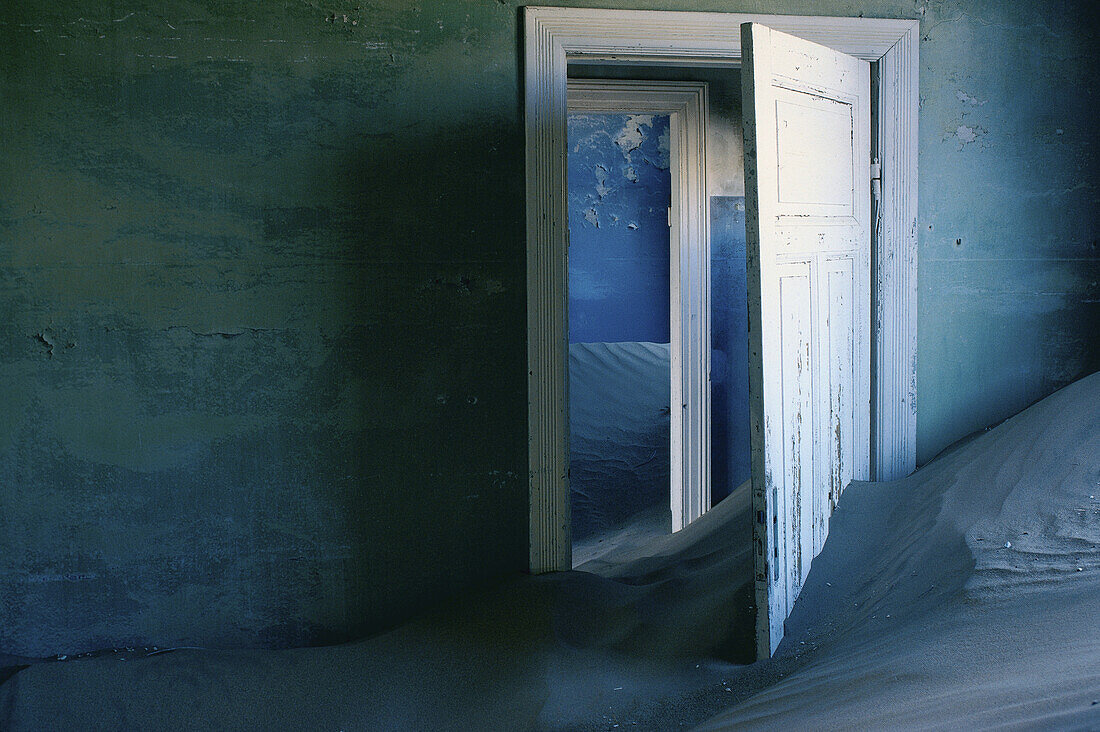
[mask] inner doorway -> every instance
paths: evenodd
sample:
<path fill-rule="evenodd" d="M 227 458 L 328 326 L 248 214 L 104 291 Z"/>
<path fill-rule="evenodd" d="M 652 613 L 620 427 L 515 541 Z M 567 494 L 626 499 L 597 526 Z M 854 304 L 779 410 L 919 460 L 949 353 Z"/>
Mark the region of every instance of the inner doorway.
<path fill-rule="evenodd" d="M 570 512 L 574 568 L 600 556 L 611 562 L 662 533 L 683 529 L 749 479 L 749 461 L 744 177 L 740 111 L 740 77 L 737 69 L 579 63 L 569 68 L 568 173 L 569 268 L 568 291 L 570 460 Z"/>
<path fill-rule="evenodd" d="M 670 355 L 671 229 L 670 114 L 570 112 L 568 122 L 569 320 L 570 502 L 574 568 L 613 553 L 624 542 L 640 542 L 671 532 L 671 370 Z"/>

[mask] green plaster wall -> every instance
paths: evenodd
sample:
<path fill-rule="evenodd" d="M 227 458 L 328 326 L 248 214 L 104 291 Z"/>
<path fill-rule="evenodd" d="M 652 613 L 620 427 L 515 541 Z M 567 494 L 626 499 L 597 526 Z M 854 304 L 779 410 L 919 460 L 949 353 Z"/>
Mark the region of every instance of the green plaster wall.
<path fill-rule="evenodd" d="M 6 4 L 0 31 L 0 652 L 40 655 L 138 643 L 273 646 L 332 642 L 371 632 L 451 593 L 524 568 L 527 541 L 523 149 L 519 14 L 514 2 L 292 2 L 60 0 L 51 4 Z M 774 2 L 607 2 L 612 6 L 921 18 L 920 359 L 918 363 L 918 447 L 922 461 L 969 432 L 999 420 L 1099 364 L 1100 299 L 1093 99 L 1097 91 L 1091 3 L 782 1 Z"/>

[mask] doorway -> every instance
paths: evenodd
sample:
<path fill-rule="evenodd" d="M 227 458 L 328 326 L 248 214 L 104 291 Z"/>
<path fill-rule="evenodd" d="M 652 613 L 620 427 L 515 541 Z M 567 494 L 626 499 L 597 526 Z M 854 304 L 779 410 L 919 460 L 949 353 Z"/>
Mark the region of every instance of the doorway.
<path fill-rule="evenodd" d="M 568 293 L 571 536 L 574 568 L 613 553 L 625 541 L 640 541 L 671 532 L 671 435 L 670 404 L 672 373 L 670 358 L 671 203 L 670 114 L 571 112 L 568 119 L 569 282 Z"/>
<path fill-rule="evenodd" d="M 564 342 L 565 240 L 563 222 L 566 60 L 588 59 L 612 62 L 678 63 L 739 66 L 742 49 L 741 23 L 756 22 L 786 32 L 845 53 L 873 63 L 874 94 L 867 97 L 874 114 L 871 153 L 881 164 L 881 197 L 874 227 L 869 227 L 872 313 L 868 335 L 872 360 L 865 373 L 872 387 L 869 409 L 871 428 L 867 441 L 875 478 L 901 477 L 914 465 L 913 372 L 915 353 L 915 251 L 917 74 L 915 21 L 647 11 L 617 11 L 529 7 L 525 9 L 528 224 L 529 459 L 531 508 L 531 569 L 535 572 L 569 568 L 567 489 L 565 354 Z M 764 442 L 759 421 L 754 423 L 753 503 L 770 508 L 756 516 L 754 534 L 757 558 L 758 630 L 763 655 L 769 654 L 768 608 L 772 591 L 768 560 L 775 537 L 763 528 L 780 498 L 765 491 L 769 473 L 756 469 L 757 440 Z M 776 408 L 788 398 L 767 398 L 754 386 L 754 422 L 761 398 L 766 409 Z M 855 156 L 848 177 L 866 183 L 871 174 Z M 772 611 L 771 649 L 782 634 L 782 613 Z M 758 296 L 774 297 L 761 281 L 756 283 Z M 802 313 L 791 310 L 792 326 L 801 328 Z M 786 503 L 781 512 L 785 522 L 796 503 Z M 749 252 L 749 272 L 762 273 Z M 782 197 L 799 192 L 797 186 L 780 190 Z M 802 300 L 812 310 L 815 296 L 812 292 Z M 817 279 L 791 271 L 808 283 Z M 808 463 L 795 456 L 794 467 Z M 816 461 L 806 475 L 817 472 Z"/>
<path fill-rule="evenodd" d="M 648 364 L 651 380 L 659 369 L 667 373 L 667 394 L 656 407 L 666 412 L 644 417 L 638 412 L 628 430 L 636 441 L 653 443 L 653 432 L 667 417 L 667 461 L 656 444 L 650 444 L 654 463 L 642 470 L 642 455 L 615 455 L 601 461 L 578 462 L 578 489 L 570 494 L 593 507 L 592 494 L 577 495 L 598 485 L 588 468 L 602 466 L 604 475 L 598 477 L 605 488 L 637 469 L 644 485 L 656 478 L 647 474 L 663 461 L 668 465 L 664 490 L 674 532 L 684 527 L 710 507 L 709 392 L 705 388 L 710 367 L 709 332 L 709 249 L 705 133 L 708 104 L 706 83 L 580 78 L 568 82 L 568 103 L 579 144 L 602 146 L 609 159 L 590 162 L 590 170 L 577 170 L 573 180 L 575 211 L 567 218 L 578 239 L 575 254 L 570 247 L 568 342 L 578 375 L 589 374 L 596 355 L 620 363 L 617 381 Z M 623 424 L 607 424 L 607 416 L 622 418 L 640 404 L 621 395 L 618 407 L 597 420 L 593 396 L 616 399 L 614 388 L 581 380 L 577 388 L 590 390 L 573 400 L 581 452 L 601 443 L 603 451 L 617 447 L 602 434 L 589 439 L 586 428 L 621 430 Z M 626 199 L 617 195 L 630 190 L 644 194 L 629 214 L 625 209 Z M 626 342 L 667 344 L 667 367 L 662 366 L 661 346 L 626 346 Z M 591 528 L 584 515 L 579 515 L 578 538 Z M 618 119 L 618 127 L 601 130 L 599 124 Z M 633 468 L 620 464 L 608 470 L 619 459 L 630 461 Z M 649 252 L 638 250 L 648 242 Z"/>
<path fill-rule="evenodd" d="M 571 530 L 574 568 L 602 553 L 613 557 L 616 537 L 637 546 L 659 532 L 679 531 L 741 486 L 749 477 L 749 432 L 746 311 L 745 210 L 739 73 L 736 69 L 581 62 L 569 65 L 568 188 L 570 240 L 568 297 Z M 682 302 L 675 261 L 693 259 L 702 287 L 687 288 L 697 303 Z M 622 208 L 632 195 L 643 209 L 628 217 Z M 698 379 L 680 367 L 684 362 L 697 364 Z M 669 406 L 686 403 L 680 418 Z M 653 504 L 663 496 L 664 511 Z M 663 396 L 656 388 L 663 375 Z"/>

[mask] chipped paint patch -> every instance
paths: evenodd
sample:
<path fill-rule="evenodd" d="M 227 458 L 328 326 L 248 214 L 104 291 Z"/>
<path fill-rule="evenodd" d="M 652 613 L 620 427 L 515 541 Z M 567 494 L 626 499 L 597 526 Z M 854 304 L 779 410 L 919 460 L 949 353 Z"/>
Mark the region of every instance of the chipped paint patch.
<path fill-rule="evenodd" d="M 608 176 L 609 172 L 608 168 L 601 164 L 597 164 L 594 169 L 594 175 L 596 182 L 595 191 L 600 199 L 605 199 L 612 190 L 607 184 Z M 635 173 L 634 179 L 636 182 L 637 178 Z"/>
<path fill-rule="evenodd" d="M 642 130 L 642 126 L 653 128 L 654 115 L 629 115 L 621 131 L 615 136 L 614 141 L 629 161 L 631 153 L 639 148 L 645 138 L 645 134 Z"/>
<path fill-rule="evenodd" d="M 959 125 L 948 135 L 955 138 L 959 143 L 959 149 L 977 142 L 981 148 L 980 139 L 989 132 L 985 128 L 975 125 Z"/>
<path fill-rule="evenodd" d="M 660 159 L 655 164 L 662 169 L 669 169 L 670 165 L 670 128 L 665 128 L 658 137 L 658 151 L 660 155 Z"/>
<path fill-rule="evenodd" d="M 979 133 L 977 128 L 971 127 L 965 125 L 961 125 L 955 130 L 955 135 L 962 143 L 970 143 L 976 141 Z"/>
<path fill-rule="evenodd" d="M 980 100 L 972 96 L 961 90 L 956 91 L 956 98 L 963 103 L 972 106 L 981 106 L 986 104 L 988 100 Z"/>

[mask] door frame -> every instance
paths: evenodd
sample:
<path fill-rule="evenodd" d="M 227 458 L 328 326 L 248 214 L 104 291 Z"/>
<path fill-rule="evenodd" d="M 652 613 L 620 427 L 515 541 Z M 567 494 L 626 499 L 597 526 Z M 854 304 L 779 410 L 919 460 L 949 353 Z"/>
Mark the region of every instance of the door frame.
<path fill-rule="evenodd" d="M 706 158 L 706 123 L 709 111 L 708 84 L 701 82 L 570 79 L 567 83 L 567 112 L 638 114 L 667 114 L 670 118 L 670 162 L 671 194 L 669 224 L 670 238 L 670 407 L 680 405 L 670 411 L 670 506 L 674 533 L 707 511 L 710 501 L 710 392 L 708 388 L 710 369 L 710 245 Z M 566 387 L 568 409 L 568 379 Z"/>
<path fill-rule="evenodd" d="M 741 22 L 757 22 L 872 62 L 872 155 L 881 165 L 881 195 L 872 219 L 871 428 L 871 476 L 879 481 L 900 478 L 915 469 L 915 364 L 916 352 L 918 21 L 909 20 L 669 11 L 648 11 L 536 7 L 524 7 L 527 261 L 529 538 L 529 569 L 533 573 L 571 569 L 567 377 L 567 253 L 566 170 L 567 62 L 572 59 L 599 60 L 612 63 L 741 66 Z"/>

